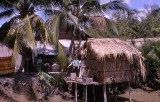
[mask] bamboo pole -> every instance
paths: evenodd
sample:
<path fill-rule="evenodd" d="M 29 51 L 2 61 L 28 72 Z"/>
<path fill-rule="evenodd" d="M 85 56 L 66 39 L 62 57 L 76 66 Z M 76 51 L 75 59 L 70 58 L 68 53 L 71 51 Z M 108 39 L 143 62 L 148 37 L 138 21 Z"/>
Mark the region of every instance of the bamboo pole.
<path fill-rule="evenodd" d="M 77 102 L 77 83 L 75 83 L 75 94 L 76 102 Z"/>
<path fill-rule="evenodd" d="M 131 102 L 131 92 L 130 81 L 129 84 L 129 101 Z"/>
<path fill-rule="evenodd" d="M 103 84 L 103 88 L 104 98 L 104 102 L 107 102 L 107 97 L 106 88 L 106 84 Z"/>
<path fill-rule="evenodd" d="M 85 99 L 86 97 L 85 102 L 87 102 L 87 85 L 86 84 L 86 89 L 85 87 L 86 91 L 85 89 L 86 94 Z"/>

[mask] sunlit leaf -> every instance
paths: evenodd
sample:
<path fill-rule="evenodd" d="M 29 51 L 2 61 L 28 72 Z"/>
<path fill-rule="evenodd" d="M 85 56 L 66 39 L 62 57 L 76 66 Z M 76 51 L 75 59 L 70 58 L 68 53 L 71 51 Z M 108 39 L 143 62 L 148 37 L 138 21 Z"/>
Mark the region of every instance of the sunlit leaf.
<path fill-rule="evenodd" d="M 67 57 L 64 46 L 59 42 L 58 43 L 58 54 L 57 59 L 60 64 L 60 67 L 63 68 L 65 67 L 68 61 Z"/>

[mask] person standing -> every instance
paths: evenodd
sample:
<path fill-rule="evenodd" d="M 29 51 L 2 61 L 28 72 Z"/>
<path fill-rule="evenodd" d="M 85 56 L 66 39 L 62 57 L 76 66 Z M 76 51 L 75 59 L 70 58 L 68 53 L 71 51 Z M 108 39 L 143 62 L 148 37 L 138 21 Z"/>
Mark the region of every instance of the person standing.
<path fill-rule="evenodd" d="M 77 77 L 79 74 L 79 66 L 80 62 L 77 58 L 77 56 L 69 65 L 67 68 L 68 68 L 72 65 L 73 66 L 72 71 L 73 72 L 75 72 Z"/>

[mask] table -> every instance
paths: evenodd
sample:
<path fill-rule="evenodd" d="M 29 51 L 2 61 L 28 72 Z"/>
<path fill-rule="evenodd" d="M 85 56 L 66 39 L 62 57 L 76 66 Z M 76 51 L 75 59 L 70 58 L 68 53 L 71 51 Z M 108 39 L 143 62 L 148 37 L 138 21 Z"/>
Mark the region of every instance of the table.
<path fill-rule="evenodd" d="M 76 102 L 77 102 L 77 84 L 80 84 L 85 86 L 85 102 L 87 102 L 87 85 L 100 85 L 100 83 L 96 82 L 86 83 L 82 81 L 79 80 L 79 78 L 76 80 L 71 80 L 68 78 L 64 78 L 65 82 L 68 83 L 75 83 L 75 96 Z M 94 100 L 95 102 L 95 98 L 94 96 Z"/>

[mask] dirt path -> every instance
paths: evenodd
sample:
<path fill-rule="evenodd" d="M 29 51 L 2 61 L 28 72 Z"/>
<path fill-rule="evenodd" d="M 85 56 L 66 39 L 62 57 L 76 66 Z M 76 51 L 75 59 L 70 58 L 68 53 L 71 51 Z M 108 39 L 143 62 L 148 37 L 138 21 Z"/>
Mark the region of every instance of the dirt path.
<path fill-rule="evenodd" d="M 37 85 L 35 78 L 34 81 L 31 77 L 32 82 L 31 86 L 27 86 L 27 81 L 24 81 L 22 84 L 23 87 L 21 87 L 22 89 L 21 88 L 22 93 L 18 93 L 13 90 L 13 86 L 14 80 L 13 78 L 0 78 L 0 102 L 76 102 L 73 100 L 68 101 L 63 99 L 61 95 L 55 95 L 51 97 L 50 96 L 48 100 L 37 100 L 43 95 L 37 92 L 37 88 L 38 84 Z M 154 90 L 146 87 L 143 89 L 131 89 L 131 94 L 132 102 L 160 102 L 160 90 Z M 124 94 L 121 94 L 117 96 L 112 97 L 109 101 L 110 102 L 129 102 L 129 95 L 127 90 Z M 30 88 L 34 90 L 32 91 L 27 91 L 31 89 Z M 96 101 L 99 102 L 101 101 Z M 88 97 L 89 99 L 89 96 Z"/>
<path fill-rule="evenodd" d="M 160 102 L 160 90 L 153 90 L 149 88 L 144 88 L 146 89 L 132 89 L 131 92 L 131 98 L 133 102 Z M 117 100 L 120 100 L 118 101 L 114 101 L 117 102 L 129 102 L 129 92 L 127 91 L 126 93 L 119 95 L 118 94 Z"/>

